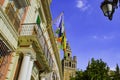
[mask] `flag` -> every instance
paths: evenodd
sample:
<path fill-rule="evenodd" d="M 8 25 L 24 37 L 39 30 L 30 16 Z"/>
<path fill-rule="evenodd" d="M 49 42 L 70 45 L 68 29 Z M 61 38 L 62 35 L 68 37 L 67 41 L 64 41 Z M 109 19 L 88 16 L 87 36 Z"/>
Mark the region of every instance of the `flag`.
<path fill-rule="evenodd" d="M 40 24 L 40 18 L 38 14 L 38 16 L 36 22 L 39 26 Z"/>
<path fill-rule="evenodd" d="M 60 42 L 61 42 L 64 35 L 64 31 L 63 20 L 62 15 L 60 18 L 60 22 L 57 30 L 56 31 L 56 32 L 58 35 L 57 41 Z"/>
<path fill-rule="evenodd" d="M 59 19 L 56 24 L 59 25 L 56 27 L 58 27 L 56 31 L 57 37 L 57 39 L 56 39 L 58 43 L 59 48 L 63 50 L 64 52 L 64 57 L 67 57 L 66 44 L 66 36 L 64 23 L 63 12 L 62 15 L 60 15 L 58 19 Z"/>
<path fill-rule="evenodd" d="M 63 50 L 66 51 L 66 35 L 64 31 L 64 34 L 62 38 L 62 43 L 61 41 L 63 48 Z"/>
<path fill-rule="evenodd" d="M 65 53 L 66 49 L 66 36 L 65 32 L 64 25 L 63 15 L 61 15 L 59 19 L 60 19 L 59 22 L 58 29 L 56 30 L 56 34 L 58 34 L 57 39 L 57 40 L 60 44 L 59 48 L 60 46 L 61 50 L 62 48 Z M 58 24 L 58 23 L 57 22 L 57 24 Z"/>

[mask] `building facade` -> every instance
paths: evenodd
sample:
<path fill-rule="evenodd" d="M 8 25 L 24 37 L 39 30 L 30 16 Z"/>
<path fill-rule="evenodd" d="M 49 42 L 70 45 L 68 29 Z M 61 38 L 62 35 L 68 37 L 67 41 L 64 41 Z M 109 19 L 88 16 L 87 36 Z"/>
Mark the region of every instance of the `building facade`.
<path fill-rule="evenodd" d="M 73 59 L 71 55 L 72 55 L 72 52 L 68 42 L 67 41 L 66 48 L 66 54 L 67 56 L 62 59 L 62 69 L 64 77 L 64 80 L 70 80 L 71 77 L 75 77 L 77 65 L 77 60 L 76 56 L 73 56 Z"/>
<path fill-rule="evenodd" d="M 63 80 L 62 75 L 62 69 L 60 59 L 59 51 L 55 40 L 54 35 L 52 28 L 52 20 L 50 10 L 50 6 L 51 0 L 1 0 L 0 3 L 0 80 Z"/>

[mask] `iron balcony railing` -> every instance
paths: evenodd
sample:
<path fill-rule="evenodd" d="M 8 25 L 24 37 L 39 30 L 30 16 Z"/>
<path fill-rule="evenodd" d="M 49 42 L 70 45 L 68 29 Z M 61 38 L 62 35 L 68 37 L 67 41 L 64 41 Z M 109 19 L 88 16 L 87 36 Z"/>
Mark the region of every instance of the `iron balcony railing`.
<path fill-rule="evenodd" d="M 6 75 L 6 71 L 8 70 L 8 67 L 10 63 L 11 53 L 10 55 L 11 51 L 10 50 L 3 41 L 3 40 L 0 39 L 0 80 L 4 80 Z"/>
<path fill-rule="evenodd" d="M 23 24 L 22 27 L 21 31 L 20 32 L 20 36 L 31 36 L 31 39 L 33 35 L 36 36 L 37 40 L 38 40 L 39 44 L 40 45 L 45 56 L 47 61 L 48 61 L 49 68 L 51 68 L 52 70 L 53 64 L 53 60 L 49 50 L 47 42 L 45 38 L 44 33 L 42 30 L 41 26 L 35 23 L 25 23 L 27 24 Z M 38 56 L 37 57 L 42 55 L 37 54 Z M 39 59 L 39 58 L 38 57 L 38 59 Z"/>

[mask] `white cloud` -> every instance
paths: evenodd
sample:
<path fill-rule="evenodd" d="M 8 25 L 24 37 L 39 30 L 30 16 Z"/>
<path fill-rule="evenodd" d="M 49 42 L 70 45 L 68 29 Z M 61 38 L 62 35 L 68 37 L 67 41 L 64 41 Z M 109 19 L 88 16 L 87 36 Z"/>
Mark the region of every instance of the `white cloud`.
<path fill-rule="evenodd" d="M 95 34 L 93 37 L 92 35 L 93 39 L 97 39 L 98 38 Z"/>
<path fill-rule="evenodd" d="M 113 35 L 109 36 L 108 35 L 96 36 L 98 35 L 93 35 L 92 38 L 94 39 L 103 40 L 107 40 L 115 38 L 114 37 Z"/>
<path fill-rule="evenodd" d="M 81 8 L 85 7 L 84 6 L 84 4 L 82 0 L 78 0 L 80 1 L 77 1 L 77 3 L 76 7 Z"/>
<path fill-rule="evenodd" d="M 103 36 L 103 39 L 113 39 L 115 37 L 113 36 Z"/>
<path fill-rule="evenodd" d="M 77 2 L 76 7 L 83 11 L 86 11 L 90 6 L 86 0 L 77 0 Z"/>

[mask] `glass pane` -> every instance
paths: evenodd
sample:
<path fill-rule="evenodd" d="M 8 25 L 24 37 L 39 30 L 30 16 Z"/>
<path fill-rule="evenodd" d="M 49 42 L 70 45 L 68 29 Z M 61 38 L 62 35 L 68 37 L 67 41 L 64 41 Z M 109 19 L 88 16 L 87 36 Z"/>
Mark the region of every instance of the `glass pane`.
<path fill-rule="evenodd" d="M 107 12 L 108 10 L 106 9 L 108 9 L 106 5 L 103 5 L 102 8 L 103 12 L 105 16 L 108 16 Z"/>
<path fill-rule="evenodd" d="M 111 12 L 112 12 L 113 8 L 112 9 L 112 4 L 107 4 L 108 11 Z"/>

